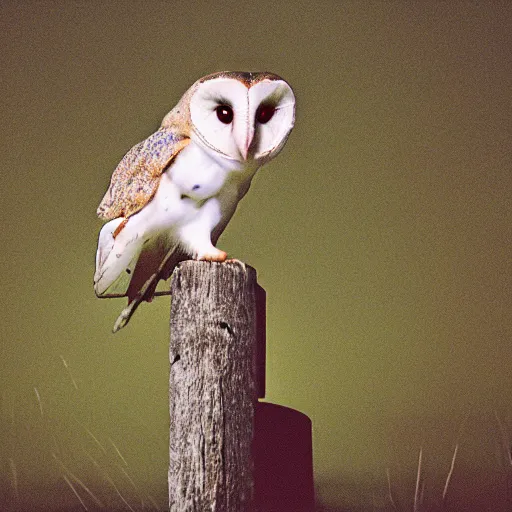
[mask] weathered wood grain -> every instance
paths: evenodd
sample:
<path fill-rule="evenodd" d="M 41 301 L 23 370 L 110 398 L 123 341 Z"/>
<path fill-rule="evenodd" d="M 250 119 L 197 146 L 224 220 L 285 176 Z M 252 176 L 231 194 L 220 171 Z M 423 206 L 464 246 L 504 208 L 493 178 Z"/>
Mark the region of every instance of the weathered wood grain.
<path fill-rule="evenodd" d="M 251 451 L 254 434 L 254 412 L 256 400 L 256 271 L 240 263 L 216 263 L 187 261 L 180 264 L 173 273 L 172 284 L 170 363 L 170 461 L 168 478 L 169 486 L 169 507 L 172 512 L 245 512 L 253 509 L 253 460 Z"/>

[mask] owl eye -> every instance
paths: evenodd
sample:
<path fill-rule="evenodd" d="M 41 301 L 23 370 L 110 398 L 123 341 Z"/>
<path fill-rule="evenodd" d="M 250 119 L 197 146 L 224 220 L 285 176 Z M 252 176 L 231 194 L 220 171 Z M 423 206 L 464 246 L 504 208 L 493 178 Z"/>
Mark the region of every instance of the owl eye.
<path fill-rule="evenodd" d="M 256 116 L 256 121 L 260 123 L 260 124 L 264 124 L 268 122 L 274 115 L 276 108 L 270 105 L 262 105 L 257 109 Z"/>
<path fill-rule="evenodd" d="M 220 121 L 225 124 L 230 124 L 233 120 L 233 116 L 234 116 L 232 108 L 226 105 L 221 105 L 216 108 L 216 113 L 219 120 Z"/>

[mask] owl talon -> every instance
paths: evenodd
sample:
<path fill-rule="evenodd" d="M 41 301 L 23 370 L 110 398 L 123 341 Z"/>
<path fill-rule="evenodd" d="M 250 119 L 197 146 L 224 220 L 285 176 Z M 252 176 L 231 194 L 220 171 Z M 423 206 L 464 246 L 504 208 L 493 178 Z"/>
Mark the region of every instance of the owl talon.
<path fill-rule="evenodd" d="M 227 258 L 227 253 L 223 251 L 219 250 L 217 252 L 204 254 L 196 259 L 200 261 L 224 262 Z"/>
<path fill-rule="evenodd" d="M 240 265 L 244 271 L 246 268 L 246 264 L 243 262 L 235 258 L 230 258 L 225 261 L 225 263 L 233 264 L 236 265 Z"/>

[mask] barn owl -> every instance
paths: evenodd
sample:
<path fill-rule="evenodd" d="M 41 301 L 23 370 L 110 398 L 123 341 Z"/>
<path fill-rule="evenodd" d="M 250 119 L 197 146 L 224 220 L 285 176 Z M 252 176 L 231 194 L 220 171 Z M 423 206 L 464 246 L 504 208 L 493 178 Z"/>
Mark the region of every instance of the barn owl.
<path fill-rule="evenodd" d="M 114 327 L 114 332 L 126 325 L 138 304 L 144 300 L 150 301 L 160 279 L 167 279 L 178 262 L 187 259 L 224 262 L 228 255 L 214 246 L 233 215 L 239 202 L 247 192 L 256 171 L 281 151 L 293 127 L 295 118 L 295 96 L 289 84 L 279 76 L 268 72 L 219 72 L 201 78 L 192 85 L 173 109 L 165 116 L 159 129 L 128 152 L 114 170 L 109 187 L 97 210 L 98 216 L 107 221 L 99 233 L 94 282 L 95 293 L 99 297 L 128 296 L 128 304 L 119 317 Z"/>

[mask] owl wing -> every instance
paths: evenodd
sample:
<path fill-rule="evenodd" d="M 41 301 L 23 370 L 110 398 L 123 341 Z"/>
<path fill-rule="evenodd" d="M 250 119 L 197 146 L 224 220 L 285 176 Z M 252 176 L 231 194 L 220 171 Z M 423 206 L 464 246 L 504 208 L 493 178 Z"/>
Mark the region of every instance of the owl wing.
<path fill-rule="evenodd" d="M 98 216 L 103 219 L 110 220 L 121 217 L 127 218 L 142 209 L 152 198 L 157 190 L 161 175 L 170 163 L 177 155 L 190 141 L 188 137 L 171 128 L 161 128 L 146 139 L 136 145 L 125 155 L 112 174 L 110 185 L 97 210 Z"/>

